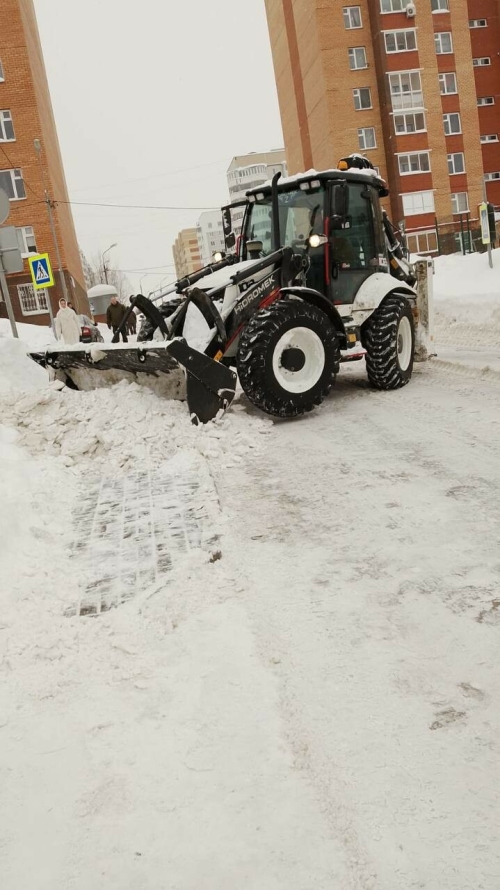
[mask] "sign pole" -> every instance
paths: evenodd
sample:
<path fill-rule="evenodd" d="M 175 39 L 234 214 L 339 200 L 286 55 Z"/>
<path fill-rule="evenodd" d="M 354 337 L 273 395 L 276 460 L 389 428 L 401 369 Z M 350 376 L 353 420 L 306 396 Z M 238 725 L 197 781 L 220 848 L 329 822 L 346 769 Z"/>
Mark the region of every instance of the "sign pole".
<path fill-rule="evenodd" d="M 485 242 L 484 229 L 483 230 L 483 243 L 488 243 L 487 244 L 489 266 L 492 270 L 493 266 L 492 252 L 491 245 L 491 239 L 489 229 L 488 208 L 488 204 L 486 187 L 486 183 L 483 176 L 482 180 L 483 196 L 483 206 L 485 207 L 486 219 L 488 238 L 487 242 Z"/>
<path fill-rule="evenodd" d="M 0 286 L 6 306 L 13 336 L 18 339 L 18 333 L 13 310 L 6 277 L 2 261 L 1 254 L 0 255 Z"/>

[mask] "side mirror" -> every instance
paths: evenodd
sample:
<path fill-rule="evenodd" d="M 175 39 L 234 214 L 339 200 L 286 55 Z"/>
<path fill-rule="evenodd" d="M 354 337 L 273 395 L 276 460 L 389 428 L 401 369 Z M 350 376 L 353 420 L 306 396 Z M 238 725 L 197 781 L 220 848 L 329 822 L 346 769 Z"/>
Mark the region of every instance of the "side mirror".
<path fill-rule="evenodd" d="M 347 183 L 342 183 L 342 184 L 335 186 L 334 193 L 333 208 L 335 216 L 343 220 L 347 217 L 349 209 L 349 189 Z"/>
<path fill-rule="evenodd" d="M 225 242 L 226 246 L 228 249 L 232 249 L 236 243 L 236 237 L 234 233 L 235 232 L 230 232 L 225 238 Z"/>

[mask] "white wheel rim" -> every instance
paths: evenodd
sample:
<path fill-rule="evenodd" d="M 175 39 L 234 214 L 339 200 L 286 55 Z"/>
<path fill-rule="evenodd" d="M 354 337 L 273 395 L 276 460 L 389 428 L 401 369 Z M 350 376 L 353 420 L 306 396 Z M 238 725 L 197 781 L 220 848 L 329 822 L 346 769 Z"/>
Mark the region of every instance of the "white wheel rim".
<path fill-rule="evenodd" d="M 286 391 L 292 393 L 303 393 L 309 391 L 320 379 L 325 367 L 325 352 L 323 344 L 319 336 L 309 328 L 303 327 L 297 327 L 288 331 L 280 338 L 275 347 L 273 355 L 273 371 L 278 384 Z M 283 354 L 289 349 L 300 350 L 303 354 L 304 361 L 303 366 L 300 370 L 290 370 L 282 365 Z"/>
<path fill-rule="evenodd" d="M 412 331 L 409 319 L 404 315 L 400 320 L 397 332 L 397 347 L 399 366 L 402 371 L 406 371 L 409 367 L 412 355 Z"/>

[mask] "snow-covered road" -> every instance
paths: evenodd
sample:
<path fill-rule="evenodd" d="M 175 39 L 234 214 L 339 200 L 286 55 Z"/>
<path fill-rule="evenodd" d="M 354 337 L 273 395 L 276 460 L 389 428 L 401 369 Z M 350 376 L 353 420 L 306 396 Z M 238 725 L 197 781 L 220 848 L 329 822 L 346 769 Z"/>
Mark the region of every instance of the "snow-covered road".
<path fill-rule="evenodd" d="M 500 317 L 496 286 L 481 279 L 481 311 L 468 294 L 465 275 L 462 296 L 445 295 L 438 307 L 438 359 L 417 367 L 409 387 L 384 394 L 367 388 L 363 363 L 342 368 L 338 384 L 322 408 L 295 422 L 272 423 L 240 397 L 221 421 L 195 429 L 182 406 L 128 383 L 90 393 L 48 390 L 44 373 L 10 340 L 0 337 L 0 873 L 2 890 L 334 890 L 498 890 L 500 883 L 500 683 L 498 664 L 500 629 Z M 472 257 L 470 276 L 476 277 L 485 258 Z"/>

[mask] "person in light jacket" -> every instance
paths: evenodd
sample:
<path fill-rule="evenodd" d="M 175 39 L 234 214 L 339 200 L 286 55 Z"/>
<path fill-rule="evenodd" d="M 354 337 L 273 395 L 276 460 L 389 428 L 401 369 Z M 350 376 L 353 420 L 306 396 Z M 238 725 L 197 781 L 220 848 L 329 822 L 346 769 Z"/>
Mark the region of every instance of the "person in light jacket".
<path fill-rule="evenodd" d="M 60 299 L 59 304 L 60 308 L 55 319 L 56 335 L 59 340 L 62 340 L 65 345 L 80 343 L 81 328 L 77 316 L 73 309 L 69 308 L 65 299 Z"/>

